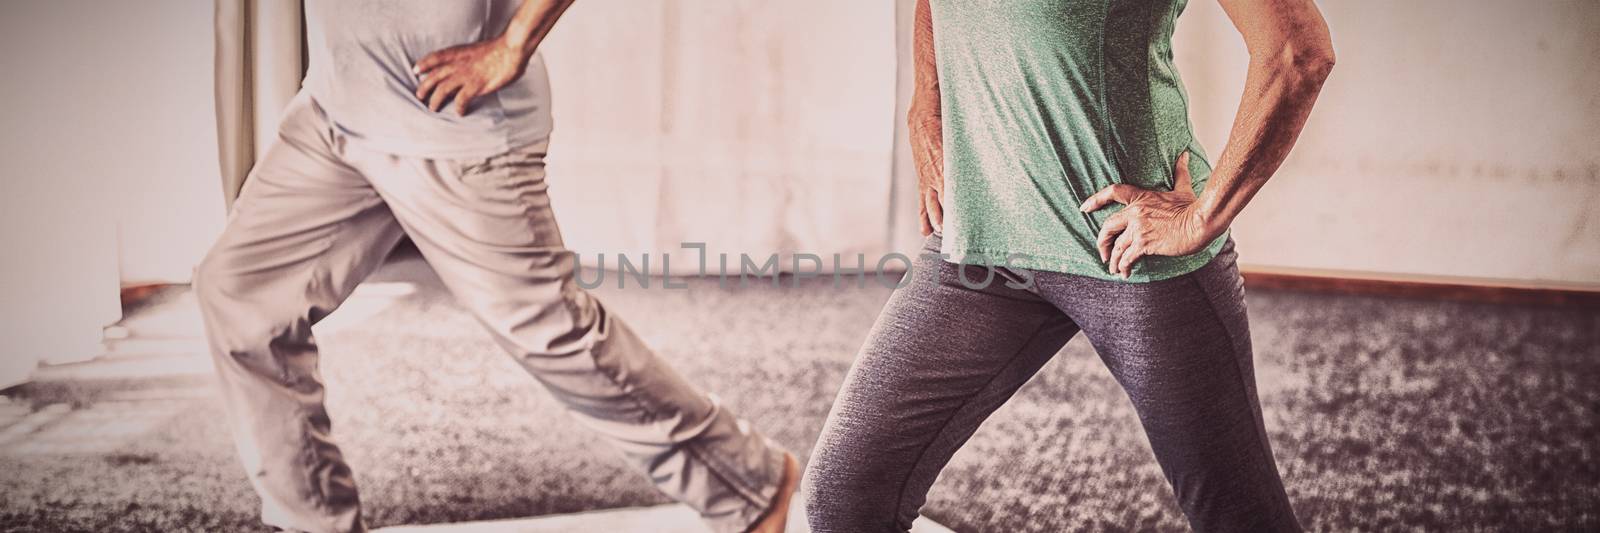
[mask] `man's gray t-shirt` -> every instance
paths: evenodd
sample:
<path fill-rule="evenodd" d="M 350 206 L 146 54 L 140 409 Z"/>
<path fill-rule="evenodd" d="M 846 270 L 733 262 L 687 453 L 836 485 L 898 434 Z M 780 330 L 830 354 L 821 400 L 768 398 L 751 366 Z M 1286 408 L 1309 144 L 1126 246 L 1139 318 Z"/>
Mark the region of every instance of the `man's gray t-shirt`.
<path fill-rule="evenodd" d="M 476 98 L 465 117 L 455 114 L 453 103 L 434 113 L 414 96 L 420 79 L 411 70 L 416 61 L 437 50 L 501 35 L 521 0 L 306 0 L 309 67 L 305 87 L 339 129 L 373 149 L 402 155 L 435 158 L 489 157 L 547 138 L 551 129 L 549 82 L 542 59 L 536 53 L 522 77 L 496 92 Z"/>

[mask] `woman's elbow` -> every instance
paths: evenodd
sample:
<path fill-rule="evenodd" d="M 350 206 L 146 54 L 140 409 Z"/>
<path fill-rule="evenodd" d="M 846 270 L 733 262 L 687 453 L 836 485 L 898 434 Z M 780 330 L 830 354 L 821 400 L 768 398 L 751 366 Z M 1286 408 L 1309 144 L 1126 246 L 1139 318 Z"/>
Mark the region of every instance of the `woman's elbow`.
<path fill-rule="evenodd" d="M 1335 54 L 1331 41 L 1321 39 L 1284 42 L 1275 52 L 1260 59 L 1261 65 L 1274 71 L 1288 74 L 1291 79 L 1312 85 L 1320 85 L 1330 74 L 1335 63 Z"/>
<path fill-rule="evenodd" d="M 1323 42 L 1315 46 L 1309 47 L 1295 55 L 1294 62 L 1295 68 L 1300 71 L 1305 78 L 1313 80 L 1319 83 L 1326 79 L 1330 74 L 1336 62 L 1336 56 L 1331 42 Z"/>
<path fill-rule="evenodd" d="M 1289 66 L 1303 78 L 1319 83 L 1326 79 L 1333 69 L 1336 60 L 1336 56 L 1331 38 L 1324 35 L 1319 38 L 1293 40 L 1285 45 L 1282 57 L 1287 60 Z"/>

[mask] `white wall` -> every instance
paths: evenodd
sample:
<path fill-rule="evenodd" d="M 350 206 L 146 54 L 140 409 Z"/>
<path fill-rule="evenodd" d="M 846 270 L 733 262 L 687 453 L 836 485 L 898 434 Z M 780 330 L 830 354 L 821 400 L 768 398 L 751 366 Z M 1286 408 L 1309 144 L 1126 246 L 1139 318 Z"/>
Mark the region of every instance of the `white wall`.
<path fill-rule="evenodd" d="M 187 282 L 192 268 L 219 230 L 223 214 L 216 156 L 212 69 L 213 28 L 211 3 L 192 0 L 142 0 L 138 2 L 110 2 L 83 0 L 10 0 L 0 5 L 5 20 L 3 65 L 5 70 L 6 150 L 18 154 L 0 161 L 0 169 L 9 181 L 24 180 L 57 192 L 72 191 L 74 208 L 113 218 L 120 239 L 120 279 L 129 282 Z M 63 209 L 64 205 L 33 205 L 27 207 Z M 53 228 L 34 226 L 33 231 L 53 232 Z"/>
<path fill-rule="evenodd" d="M 1332 30 L 1339 59 L 1309 126 L 1288 162 L 1234 225 L 1244 262 L 1261 265 L 1506 279 L 1522 281 L 1600 284 L 1600 121 L 1600 3 L 1586 0 L 1521 2 L 1438 0 L 1409 1 L 1339 0 L 1321 3 Z M 1243 83 L 1247 55 L 1234 29 L 1213 0 L 1194 0 L 1181 20 L 1174 50 L 1191 93 L 1197 132 L 1210 153 L 1220 154 Z"/>
<path fill-rule="evenodd" d="M 580 250 L 672 250 L 680 240 L 706 240 L 735 251 L 879 251 L 915 243 L 907 168 L 897 164 L 895 92 L 903 93 L 906 1 L 875 3 L 835 0 L 800 7 L 753 1 L 637 3 L 595 0 L 576 5 L 546 47 L 557 92 L 557 128 L 551 170 L 566 233 Z M 1600 2 L 1547 0 L 1533 3 L 1347 0 L 1324 3 L 1341 59 L 1298 150 L 1235 227 L 1248 264 L 1600 284 L 1600 108 Z M 96 325 L 114 318 L 115 282 L 183 281 L 222 225 L 213 123 L 211 4 L 189 0 L 13 0 L 0 3 L 0 68 L 9 73 L 0 84 L 0 176 L 7 318 L 77 313 Z M 1242 45 L 1214 1 L 1193 0 L 1179 27 L 1177 57 L 1190 87 L 1199 135 L 1214 154 L 1220 151 L 1241 89 L 1245 59 Z"/>
<path fill-rule="evenodd" d="M 693 254 L 678 248 L 683 241 L 705 242 L 712 253 L 729 252 L 736 270 L 739 252 L 753 254 L 759 264 L 771 253 L 813 253 L 830 259 L 833 253 L 845 254 L 845 266 L 856 267 L 855 253 L 866 254 L 869 262 L 890 250 L 889 220 L 896 70 L 894 3 L 853 0 L 774 2 L 766 0 L 690 0 L 651 2 L 592 0 L 574 4 L 543 47 L 553 82 L 555 124 L 549 166 L 552 195 L 569 245 L 591 263 L 595 253 L 606 252 L 614 269 L 616 253 L 673 252 L 675 273 L 694 273 Z"/>
<path fill-rule="evenodd" d="M 0 72 L 6 72 L 0 84 L 0 218 L 0 248 L 5 255 L 0 367 L 31 368 L 33 360 L 92 356 L 102 326 L 119 318 L 118 281 L 187 281 L 190 269 L 221 225 L 222 207 L 215 152 L 211 75 L 211 3 L 191 0 L 92 1 L 82 0 L 7 0 L 0 5 Z"/>

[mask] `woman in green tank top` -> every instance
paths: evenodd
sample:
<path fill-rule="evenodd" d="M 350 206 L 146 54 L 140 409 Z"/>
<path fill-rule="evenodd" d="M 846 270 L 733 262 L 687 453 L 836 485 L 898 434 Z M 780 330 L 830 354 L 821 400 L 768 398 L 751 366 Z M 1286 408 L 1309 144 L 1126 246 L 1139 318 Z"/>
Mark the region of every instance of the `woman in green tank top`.
<path fill-rule="evenodd" d="M 1255 388 L 1248 324 L 1229 224 L 1287 157 L 1334 62 L 1328 27 L 1312 0 L 1219 0 L 1248 45 L 1251 61 L 1239 112 L 1228 143 L 1214 161 L 1199 145 L 1188 120 L 1188 99 L 1172 61 L 1171 36 L 1185 0 L 918 0 L 914 33 L 915 90 L 908 120 L 919 179 L 925 254 L 889 300 L 839 394 L 806 473 L 810 525 L 817 532 L 906 531 L 940 470 L 979 425 L 1073 337 L 1084 332 L 1130 398 L 1155 455 L 1191 527 L 1203 531 L 1292 531 L 1300 529 L 1273 460 Z"/>

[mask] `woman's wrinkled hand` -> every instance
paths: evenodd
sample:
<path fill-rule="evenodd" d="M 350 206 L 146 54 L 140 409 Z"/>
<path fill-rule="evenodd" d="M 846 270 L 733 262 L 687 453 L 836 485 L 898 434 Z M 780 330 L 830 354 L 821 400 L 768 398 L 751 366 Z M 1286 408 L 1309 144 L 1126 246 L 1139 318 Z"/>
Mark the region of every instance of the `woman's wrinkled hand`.
<path fill-rule="evenodd" d="M 1186 150 L 1176 161 L 1174 191 L 1153 191 L 1126 184 L 1118 184 L 1107 187 L 1088 198 L 1079 208 L 1084 212 L 1093 212 L 1114 202 L 1127 206 L 1108 218 L 1099 233 L 1097 243 L 1101 260 L 1107 264 L 1108 272 L 1126 279 L 1136 261 L 1147 255 L 1180 256 L 1198 252 L 1219 234 L 1221 230 L 1210 227 L 1200 212 L 1198 198 L 1194 193 L 1188 165 L 1190 155 Z"/>
<path fill-rule="evenodd" d="M 913 112 L 908 120 L 911 149 L 919 184 L 919 218 L 921 222 L 921 233 L 925 236 L 935 231 L 942 231 L 943 210 L 942 201 L 944 185 L 944 162 L 942 142 L 942 119 L 938 114 Z"/>

